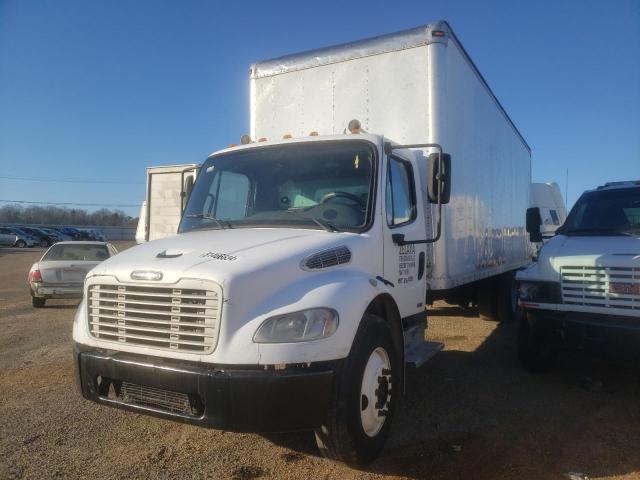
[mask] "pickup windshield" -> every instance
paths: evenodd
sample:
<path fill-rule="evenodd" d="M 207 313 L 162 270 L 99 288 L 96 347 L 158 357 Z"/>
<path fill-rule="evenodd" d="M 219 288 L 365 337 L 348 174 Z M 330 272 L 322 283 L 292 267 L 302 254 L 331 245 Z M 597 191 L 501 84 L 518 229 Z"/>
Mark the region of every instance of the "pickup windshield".
<path fill-rule="evenodd" d="M 572 209 L 564 225 L 558 230 L 556 234 L 571 235 L 640 235 L 640 188 L 628 187 L 614 190 L 598 190 L 586 193 L 581 196 Z"/>
<path fill-rule="evenodd" d="M 376 155 L 372 143 L 360 140 L 349 141 L 313 142 L 244 149 L 210 157 L 201 167 L 178 231 L 184 232 L 196 229 L 214 229 L 256 227 L 283 227 L 324 229 L 330 231 L 364 231 L 371 221 L 372 199 Z"/>

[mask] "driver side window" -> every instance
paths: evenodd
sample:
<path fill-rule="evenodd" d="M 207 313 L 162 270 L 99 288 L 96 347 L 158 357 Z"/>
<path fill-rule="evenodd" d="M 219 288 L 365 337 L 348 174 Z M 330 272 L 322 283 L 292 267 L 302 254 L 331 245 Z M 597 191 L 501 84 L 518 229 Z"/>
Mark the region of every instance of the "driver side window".
<path fill-rule="evenodd" d="M 388 162 L 386 189 L 386 210 L 387 222 L 390 227 L 395 227 L 410 223 L 416 218 L 416 198 L 415 194 L 412 167 L 410 163 L 395 157 L 389 157 Z"/>

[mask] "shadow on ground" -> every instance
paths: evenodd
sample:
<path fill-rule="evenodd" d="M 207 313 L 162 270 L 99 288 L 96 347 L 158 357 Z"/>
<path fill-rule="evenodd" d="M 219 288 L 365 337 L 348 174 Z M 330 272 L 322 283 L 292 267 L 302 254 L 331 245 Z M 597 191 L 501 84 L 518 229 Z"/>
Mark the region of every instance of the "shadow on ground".
<path fill-rule="evenodd" d="M 637 368 L 584 355 L 563 354 L 554 372 L 542 375 L 531 375 L 523 371 L 516 361 L 514 325 L 501 325 L 473 352 L 445 350 L 423 367 L 408 374 L 407 393 L 395 417 L 390 437 L 382 457 L 364 470 L 373 473 L 421 479 L 456 478 L 490 479 L 513 478 L 523 479 L 566 478 L 571 473 L 590 477 L 617 476 L 640 472 L 640 385 Z M 312 433 L 269 435 L 270 440 L 301 454 L 318 455 Z M 429 315 L 441 315 L 451 322 L 482 321 L 464 318 L 472 315 L 457 308 L 446 306 L 429 311 Z"/>

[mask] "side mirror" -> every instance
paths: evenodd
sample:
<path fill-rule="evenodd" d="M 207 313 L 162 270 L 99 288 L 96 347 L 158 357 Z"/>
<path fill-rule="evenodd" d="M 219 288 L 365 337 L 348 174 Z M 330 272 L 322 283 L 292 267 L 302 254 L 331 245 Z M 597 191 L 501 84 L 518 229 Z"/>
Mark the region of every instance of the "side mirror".
<path fill-rule="evenodd" d="M 440 171 L 439 153 L 431 153 L 428 158 L 428 177 L 427 181 L 429 202 L 434 203 L 446 204 L 450 202 L 451 181 L 451 156 L 448 154 L 442 154 L 442 171 Z M 438 202 L 438 192 L 440 189 L 440 202 Z"/>
<path fill-rule="evenodd" d="M 526 215 L 526 229 L 529 234 L 530 241 L 534 243 L 541 242 L 543 239 L 541 231 L 542 218 L 538 207 L 527 208 Z"/>

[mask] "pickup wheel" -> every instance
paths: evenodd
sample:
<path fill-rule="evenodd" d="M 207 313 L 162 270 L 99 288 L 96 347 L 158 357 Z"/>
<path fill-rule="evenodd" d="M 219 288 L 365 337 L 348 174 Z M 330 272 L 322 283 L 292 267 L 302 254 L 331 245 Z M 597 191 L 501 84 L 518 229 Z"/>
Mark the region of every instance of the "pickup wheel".
<path fill-rule="evenodd" d="M 46 298 L 36 297 L 31 297 L 32 299 L 32 306 L 36 308 L 42 308 L 44 307 L 46 302 Z"/>
<path fill-rule="evenodd" d="M 524 311 L 520 311 L 518 317 L 517 339 L 518 355 L 520 362 L 524 369 L 532 373 L 542 373 L 548 371 L 554 366 L 557 355 L 557 347 L 555 343 L 554 334 L 553 330 L 550 324 L 542 319 L 538 319 Z"/>
<path fill-rule="evenodd" d="M 362 320 L 348 358 L 344 362 L 336 373 L 334 389 L 325 424 L 315 431 L 317 445 L 323 456 L 354 466 L 364 466 L 376 458 L 383 448 L 388 436 L 394 410 L 398 399 L 400 379 L 400 363 L 393 344 L 391 331 L 386 321 L 376 315 L 365 315 Z"/>

